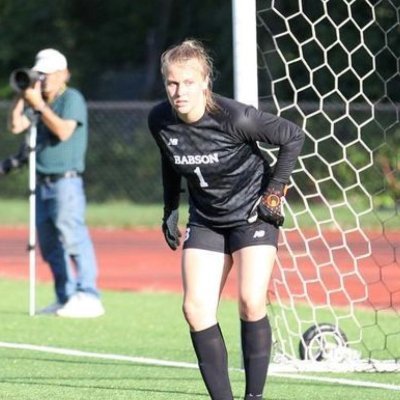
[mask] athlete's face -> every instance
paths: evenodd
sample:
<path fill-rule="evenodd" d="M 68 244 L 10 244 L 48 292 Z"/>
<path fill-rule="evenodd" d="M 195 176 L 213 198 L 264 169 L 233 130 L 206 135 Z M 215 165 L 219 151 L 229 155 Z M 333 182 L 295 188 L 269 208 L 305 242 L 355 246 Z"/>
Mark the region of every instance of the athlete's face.
<path fill-rule="evenodd" d="M 185 122 L 190 123 L 195 122 L 201 118 L 205 112 L 206 102 L 205 92 L 208 86 L 208 81 L 203 75 L 201 66 L 197 60 L 189 60 L 181 63 L 175 63 L 168 66 L 165 75 L 165 84 L 168 97 L 171 104 L 176 111 L 179 117 Z"/>

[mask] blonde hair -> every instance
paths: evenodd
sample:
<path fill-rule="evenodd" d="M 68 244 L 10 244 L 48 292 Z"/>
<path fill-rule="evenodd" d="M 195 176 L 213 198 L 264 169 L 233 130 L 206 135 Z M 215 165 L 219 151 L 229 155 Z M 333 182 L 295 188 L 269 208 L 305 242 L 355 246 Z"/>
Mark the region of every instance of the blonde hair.
<path fill-rule="evenodd" d="M 215 102 L 212 90 L 212 86 L 214 75 L 213 64 L 213 60 L 206 50 L 204 46 L 200 41 L 193 39 L 186 39 L 181 43 L 171 47 L 164 52 L 161 56 L 161 72 L 165 80 L 168 67 L 172 64 L 183 62 L 194 59 L 198 61 L 202 69 L 203 78 L 208 80 L 208 85 L 205 92 L 206 102 L 206 110 L 210 112 L 217 110 L 217 106 Z"/>

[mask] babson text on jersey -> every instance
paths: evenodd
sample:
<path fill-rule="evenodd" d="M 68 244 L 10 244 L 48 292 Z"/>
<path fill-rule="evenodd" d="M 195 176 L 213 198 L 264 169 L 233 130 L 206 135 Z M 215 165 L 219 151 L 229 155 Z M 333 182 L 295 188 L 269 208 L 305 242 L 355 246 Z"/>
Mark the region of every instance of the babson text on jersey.
<path fill-rule="evenodd" d="M 178 155 L 174 155 L 174 158 L 175 164 L 190 165 L 205 164 L 209 164 L 218 163 L 219 161 L 218 157 L 218 153 L 211 153 L 213 154 L 195 155 L 184 155 L 182 156 Z"/>

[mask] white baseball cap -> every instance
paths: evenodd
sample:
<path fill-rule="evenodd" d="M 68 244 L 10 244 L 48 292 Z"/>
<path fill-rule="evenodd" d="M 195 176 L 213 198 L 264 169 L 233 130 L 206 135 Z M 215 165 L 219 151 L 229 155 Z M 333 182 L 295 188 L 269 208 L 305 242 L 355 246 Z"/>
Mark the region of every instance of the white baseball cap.
<path fill-rule="evenodd" d="M 48 49 L 44 49 L 38 52 L 35 59 L 35 64 L 32 69 L 32 70 L 44 73 L 52 73 L 57 71 L 61 71 L 67 69 L 67 61 L 65 56 L 57 50 L 49 48 Z"/>

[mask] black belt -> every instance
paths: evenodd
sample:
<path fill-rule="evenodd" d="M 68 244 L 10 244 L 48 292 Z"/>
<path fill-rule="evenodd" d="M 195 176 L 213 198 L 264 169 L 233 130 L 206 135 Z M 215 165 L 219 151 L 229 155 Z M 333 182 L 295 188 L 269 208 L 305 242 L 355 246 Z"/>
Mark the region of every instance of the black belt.
<path fill-rule="evenodd" d="M 55 182 L 61 179 L 66 178 L 71 178 L 80 177 L 83 175 L 79 172 L 74 170 L 70 170 L 63 173 L 55 174 L 44 174 L 38 173 L 37 176 L 39 182 L 42 183 Z"/>

